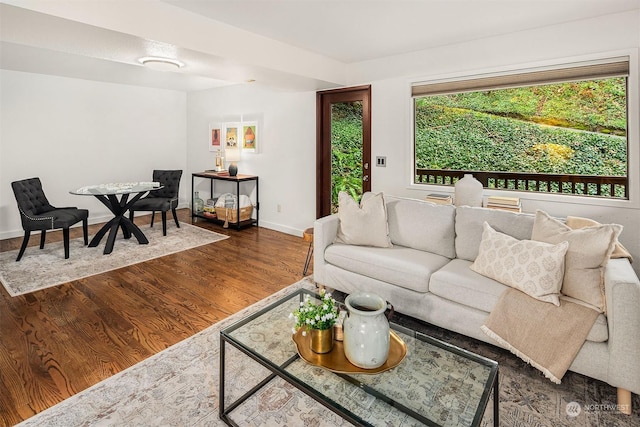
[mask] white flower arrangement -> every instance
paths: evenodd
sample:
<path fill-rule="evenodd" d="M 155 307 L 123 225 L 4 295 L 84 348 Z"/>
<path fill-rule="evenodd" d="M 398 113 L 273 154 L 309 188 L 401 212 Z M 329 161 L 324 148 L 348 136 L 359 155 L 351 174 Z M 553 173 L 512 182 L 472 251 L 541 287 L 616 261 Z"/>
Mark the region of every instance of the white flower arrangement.
<path fill-rule="evenodd" d="M 300 307 L 289 315 L 289 318 L 296 320 L 296 324 L 292 331 L 294 334 L 299 327 L 304 327 L 303 335 L 306 335 L 306 330 L 314 329 L 323 330 L 331 328 L 336 322 L 338 318 L 338 308 L 335 299 L 333 299 L 330 293 L 322 289 L 320 293 L 321 300 L 317 303 L 311 296 L 305 295 L 304 300 L 300 303 Z"/>

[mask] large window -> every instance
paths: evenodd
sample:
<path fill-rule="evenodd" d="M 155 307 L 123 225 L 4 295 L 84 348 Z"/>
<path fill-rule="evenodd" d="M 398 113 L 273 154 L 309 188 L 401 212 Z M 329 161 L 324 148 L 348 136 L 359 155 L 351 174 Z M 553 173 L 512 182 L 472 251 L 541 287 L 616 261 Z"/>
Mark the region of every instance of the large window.
<path fill-rule="evenodd" d="M 596 64 L 590 64 L 565 68 L 447 82 L 414 85 L 412 89 L 414 104 L 415 184 L 452 185 L 466 173 L 472 173 L 488 188 L 568 194 L 614 198 L 628 198 L 627 87 L 629 63 L 627 58 Z"/>

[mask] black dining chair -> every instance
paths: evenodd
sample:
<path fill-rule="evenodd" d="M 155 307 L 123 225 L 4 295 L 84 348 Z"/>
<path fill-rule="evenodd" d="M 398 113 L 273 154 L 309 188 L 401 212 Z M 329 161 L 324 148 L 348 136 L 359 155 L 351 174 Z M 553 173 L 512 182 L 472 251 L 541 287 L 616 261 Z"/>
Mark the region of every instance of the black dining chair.
<path fill-rule="evenodd" d="M 134 211 L 151 211 L 152 215 L 150 227 L 153 227 L 155 211 L 161 211 L 162 219 L 163 235 L 166 236 L 166 225 L 167 211 L 171 210 L 176 226 L 180 227 L 177 216 L 176 211 L 178 204 L 178 196 L 180 181 L 183 171 L 181 170 L 153 170 L 153 182 L 159 182 L 163 188 L 150 192 L 148 195 L 135 202 L 129 211 L 129 219 L 134 221 Z"/>
<path fill-rule="evenodd" d="M 26 249 L 32 231 L 41 231 L 40 244 L 40 249 L 44 248 L 47 230 L 63 229 L 65 260 L 69 258 L 69 227 L 81 221 L 83 222 L 84 245 L 88 245 L 88 210 L 75 207 L 69 207 L 57 208 L 51 205 L 44 193 L 40 179 L 36 177 L 28 179 L 16 181 L 11 184 L 17 203 L 23 228 L 25 232 L 24 237 L 16 262 L 21 259 Z"/>

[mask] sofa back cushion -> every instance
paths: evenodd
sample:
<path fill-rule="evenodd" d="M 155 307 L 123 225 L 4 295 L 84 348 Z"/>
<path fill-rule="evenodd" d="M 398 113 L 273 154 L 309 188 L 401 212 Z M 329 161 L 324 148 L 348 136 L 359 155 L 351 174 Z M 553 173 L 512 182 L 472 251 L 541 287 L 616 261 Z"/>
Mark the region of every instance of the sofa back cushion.
<path fill-rule="evenodd" d="M 455 231 L 456 235 L 455 240 L 455 245 L 456 257 L 462 259 L 469 261 L 474 261 L 478 255 L 483 232 L 483 225 L 485 221 L 495 230 L 520 240 L 530 240 L 531 238 L 535 215 L 523 213 L 517 213 L 503 210 L 461 206 L 456 209 Z"/>
<path fill-rule="evenodd" d="M 389 196 L 385 196 L 390 237 L 393 244 L 430 252 L 449 258 L 455 258 L 455 207 L 451 205 L 438 205 L 430 202 L 414 199 Z"/>

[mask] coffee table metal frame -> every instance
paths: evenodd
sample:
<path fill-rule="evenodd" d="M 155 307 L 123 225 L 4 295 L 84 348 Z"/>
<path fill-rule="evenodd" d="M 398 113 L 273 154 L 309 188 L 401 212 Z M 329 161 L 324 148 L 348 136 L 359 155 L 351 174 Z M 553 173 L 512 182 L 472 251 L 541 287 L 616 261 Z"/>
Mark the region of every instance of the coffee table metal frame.
<path fill-rule="evenodd" d="M 305 289 L 300 289 L 295 292 L 284 297 L 251 315 L 220 331 L 219 418 L 232 427 L 238 425 L 230 417 L 230 413 L 277 376 L 288 382 L 321 404 L 355 425 L 362 426 L 372 426 L 370 424 L 338 403 L 333 401 L 329 398 L 286 371 L 286 367 L 301 357 L 296 353 L 279 366 L 265 356 L 254 351 L 233 337 L 231 333 L 257 318 L 298 295 L 301 302 L 306 294 L 319 298 L 317 294 Z M 269 370 L 271 374 L 229 405 L 225 405 L 225 347 L 227 342 Z M 493 410 L 494 426 L 499 425 L 499 395 L 498 366 L 497 362 L 418 332 L 390 322 L 390 328 L 415 337 L 420 340 L 490 368 L 475 416 L 471 425 L 479 426 L 493 390 Z M 369 394 L 417 420 L 429 426 L 440 426 L 431 420 L 348 375 L 335 373 L 339 377 L 359 387 Z"/>

